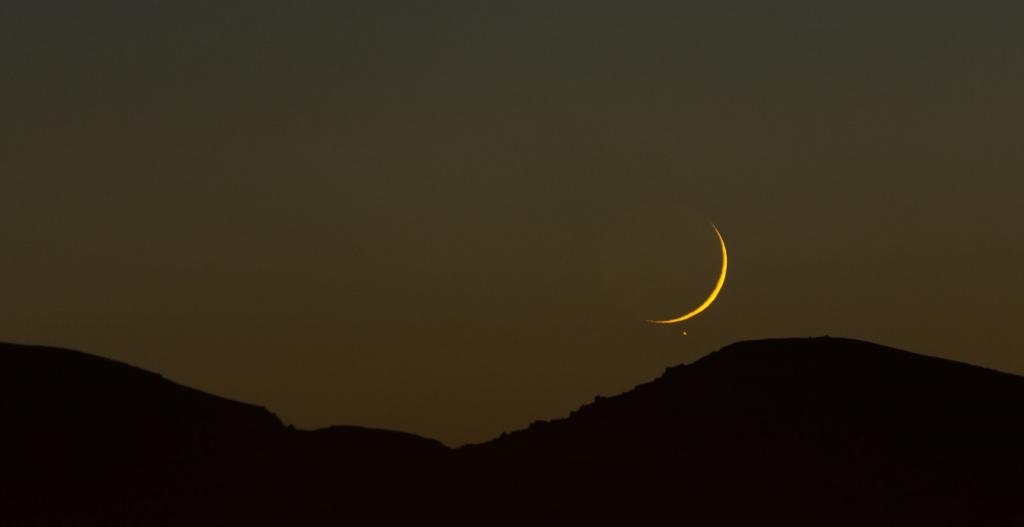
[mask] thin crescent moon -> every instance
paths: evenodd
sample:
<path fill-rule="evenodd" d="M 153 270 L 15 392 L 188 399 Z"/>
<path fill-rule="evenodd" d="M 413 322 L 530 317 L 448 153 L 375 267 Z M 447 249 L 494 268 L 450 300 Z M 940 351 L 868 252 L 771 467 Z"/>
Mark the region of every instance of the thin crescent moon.
<path fill-rule="evenodd" d="M 658 324 L 675 324 L 693 318 L 707 309 L 717 298 L 724 285 L 726 277 L 728 264 L 728 256 L 726 246 L 724 239 L 713 222 L 711 225 L 715 232 L 720 242 L 722 254 L 722 265 L 720 275 L 714 288 L 708 298 L 702 304 L 692 311 L 678 317 L 666 320 L 648 320 L 647 322 Z"/>

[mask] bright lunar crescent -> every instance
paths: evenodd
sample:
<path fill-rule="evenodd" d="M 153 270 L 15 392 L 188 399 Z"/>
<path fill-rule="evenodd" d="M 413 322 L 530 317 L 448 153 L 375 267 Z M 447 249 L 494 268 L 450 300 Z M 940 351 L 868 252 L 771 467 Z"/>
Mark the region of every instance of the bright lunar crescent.
<path fill-rule="evenodd" d="M 672 324 L 681 322 L 692 318 L 696 316 L 707 309 L 716 299 L 724 285 L 726 277 L 728 264 L 728 257 L 725 243 L 723 238 L 716 226 L 712 222 L 712 227 L 720 242 L 722 254 L 722 265 L 720 275 L 714 288 L 708 298 L 702 304 L 692 311 L 678 317 L 666 320 L 648 320 L 648 322 L 656 324 Z"/>

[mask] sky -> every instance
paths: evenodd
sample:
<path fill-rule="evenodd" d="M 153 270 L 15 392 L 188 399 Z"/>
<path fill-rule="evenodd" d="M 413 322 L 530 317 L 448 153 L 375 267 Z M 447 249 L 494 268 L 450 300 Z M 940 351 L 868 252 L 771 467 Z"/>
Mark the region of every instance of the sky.
<path fill-rule="evenodd" d="M 1024 36 L 1020 1 L 607 1 L 429 2 L 391 1 L 5 0 L 0 10 L 0 340 L 69 347 L 127 362 L 208 392 L 265 406 L 302 429 L 345 423 L 407 431 L 459 445 L 566 414 L 596 396 L 617 394 L 734 341 L 770 337 L 844 335 L 1024 375 L 1018 324 L 1024 309 L 1024 177 Z M 730 251 L 726 288 L 707 312 L 678 326 L 652 326 L 643 320 L 676 316 L 699 305 L 715 284 L 721 257 L 709 220 L 719 227 Z"/>

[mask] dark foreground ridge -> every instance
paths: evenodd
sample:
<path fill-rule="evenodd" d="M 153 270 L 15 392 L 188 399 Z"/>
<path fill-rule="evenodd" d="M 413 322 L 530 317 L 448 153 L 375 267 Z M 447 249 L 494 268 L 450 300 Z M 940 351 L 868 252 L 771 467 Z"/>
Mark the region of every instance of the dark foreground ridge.
<path fill-rule="evenodd" d="M 615 397 L 599 398 L 562 420 L 542 422 L 482 444 L 455 449 L 409 434 L 349 426 L 302 432 L 286 426 L 265 409 L 213 396 L 169 382 L 156 374 L 86 354 L 50 348 L 0 345 L 0 456 L 0 525 L 270 525 L 332 522 L 343 525 L 663 525 L 1024 525 L 1024 378 L 854 340 L 817 338 L 742 342 L 726 347 L 689 365 L 669 368 L 662 377 Z"/>

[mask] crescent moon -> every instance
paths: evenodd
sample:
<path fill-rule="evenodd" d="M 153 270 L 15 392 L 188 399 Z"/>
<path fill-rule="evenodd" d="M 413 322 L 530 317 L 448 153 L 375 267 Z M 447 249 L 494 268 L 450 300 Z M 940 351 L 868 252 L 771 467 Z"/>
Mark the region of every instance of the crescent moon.
<path fill-rule="evenodd" d="M 727 273 L 728 263 L 728 256 L 725 242 L 718 228 L 712 223 L 711 225 L 720 242 L 722 255 L 722 264 L 720 274 L 714 288 L 709 296 L 702 304 L 692 311 L 672 319 L 662 320 L 648 320 L 647 322 L 655 324 L 675 324 L 693 318 L 707 309 L 716 300 L 724 285 Z"/>

